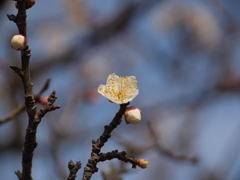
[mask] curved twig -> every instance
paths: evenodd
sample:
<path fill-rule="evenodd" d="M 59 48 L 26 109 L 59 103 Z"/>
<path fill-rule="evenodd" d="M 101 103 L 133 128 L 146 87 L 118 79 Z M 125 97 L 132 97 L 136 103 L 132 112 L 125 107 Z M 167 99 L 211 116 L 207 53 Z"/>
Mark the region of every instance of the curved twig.
<path fill-rule="evenodd" d="M 119 111 L 118 111 L 113 119 L 110 123 L 110 124 L 105 126 L 104 129 L 104 131 L 100 137 L 97 141 L 93 140 L 92 143 L 92 150 L 91 157 L 90 157 L 86 166 L 84 169 L 83 177 L 82 180 L 90 180 L 90 179 L 92 175 L 93 174 L 98 171 L 97 164 L 99 161 L 100 163 L 101 157 L 105 154 L 99 154 L 101 150 L 101 149 L 111 136 L 111 132 L 123 121 L 121 119 L 126 109 L 126 107 L 130 104 L 128 103 L 126 104 L 121 104 L 120 107 Z"/>

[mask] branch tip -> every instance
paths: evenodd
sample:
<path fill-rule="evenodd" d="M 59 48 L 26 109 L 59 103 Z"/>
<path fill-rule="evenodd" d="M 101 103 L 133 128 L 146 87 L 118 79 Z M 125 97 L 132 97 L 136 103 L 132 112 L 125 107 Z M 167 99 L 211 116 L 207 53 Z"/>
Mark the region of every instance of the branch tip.
<path fill-rule="evenodd" d="M 79 161 L 78 160 L 75 164 L 71 159 L 68 164 L 68 166 L 70 173 L 67 180 L 76 180 L 74 179 L 78 176 L 76 175 L 78 171 L 81 167 L 81 164 L 83 164 Z"/>
<path fill-rule="evenodd" d="M 11 66 L 9 66 L 13 71 L 21 77 L 24 75 L 24 72 L 22 71 L 23 70 L 18 67 L 14 65 Z"/>
<path fill-rule="evenodd" d="M 12 15 L 8 14 L 7 15 L 8 19 L 11 21 L 15 21 L 16 17 L 15 15 L 11 14 Z"/>
<path fill-rule="evenodd" d="M 18 170 L 14 172 L 17 176 L 19 180 L 23 179 L 22 178 L 22 172 L 19 170 Z"/>
<path fill-rule="evenodd" d="M 51 78 L 49 78 L 46 80 L 46 84 L 49 84 L 51 80 Z"/>

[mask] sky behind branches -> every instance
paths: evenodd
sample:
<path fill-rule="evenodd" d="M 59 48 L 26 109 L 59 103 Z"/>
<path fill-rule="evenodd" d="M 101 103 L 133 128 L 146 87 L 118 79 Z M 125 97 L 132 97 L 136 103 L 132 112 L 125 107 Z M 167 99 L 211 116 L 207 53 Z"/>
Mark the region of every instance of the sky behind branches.
<path fill-rule="evenodd" d="M 93 0 L 52 1 L 37 1 L 35 6 L 28 10 L 28 40 L 32 53 L 31 61 L 34 92 L 38 92 L 47 78 L 51 78 L 51 85 L 44 95 L 50 94 L 52 90 L 56 90 L 58 98 L 56 103 L 62 106 L 61 110 L 49 114 L 40 124 L 37 136 L 38 146 L 35 153 L 33 164 L 33 179 L 59 179 L 59 169 L 63 168 L 67 174 L 67 163 L 70 159 L 74 161 L 82 161 L 84 166 L 90 153 L 91 139 L 97 139 L 102 131 L 104 125 L 108 124 L 118 109 L 118 105 L 111 104 L 97 93 L 97 85 L 104 84 L 109 74 L 114 73 L 121 76 L 128 76 L 133 75 L 137 77 L 140 94 L 131 102 L 131 106 L 136 106 L 143 111 L 141 124 L 135 125 L 126 125 L 124 121 L 104 148 L 105 152 L 117 149 L 122 150 L 127 148 L 118 143 L 119 139 L 124 139 L 142 146 L 151 143 L 152 139 L 147 128 L 147 122 L 153 123 L 160 135 L 159 143 L 176 154 L 197 155 L 200 161 L 196 166 L 185 162 L 175 162 L 160 154 L 154 149 L 144 152 L 141 157 L 149 160 L 149 168 L 132 170 L 129 164 L 127 166 L 130 172 L 123 175 L 123 180 L 138 179 L 147 179 L 186 180 L 198 179 L 203 180 L 214 179 L 235 180 L 240 178 L 238 171 L 240 166 L 239 155 L 238 131 L 240 124 L 239 116 L 240 102 L 239 90 L 240 86 L 239 22 L 240 18 L 238 1 L 224 1 L 216 0 L 192 1 L 188 0 L 178 1 L 137 0 L 133 1 L 101 0 Z M 14 2 L 8 2 L 0 13 L 0 34 L 2 34 L 0 44 L 0 94 L 1 98 L 0 109 L 0 117 L 4 117 L 11 110 L 23 102 L 22 86 L 19 78 L 10 70 L 9 65 L 20 65 L 19 53 L 10 48 L 10 40 L 13 35 L 18 33 L 15 24 L 7 20 L 6 14 L 13 14 L 17 12 L 14 6 Z M 3 179 L 11 179 L 16 178 L 13 172 L 21 168 L 21 140 L 16 137 L 24 137 L 26 122 L 26 114 L 24 113 L 13 121 L 0 126 L 0 162 L 5 165 L 0 170 L 0 174 Z M 99 163 L 100 172 L 93 175 L 93 180 L 101 178 L 101 170 L 110 170 L 111 162 Z M 78 171 L 78 177 L 82 176 L 82 170 Z M 56 143 L 57 151 L 51 146 Z M 55 161 L 52 153 L 57 154 Z M 113 161 L 117 167 L 118 161 Z M 61 167 L 55 167 L 57 162 Z"/>

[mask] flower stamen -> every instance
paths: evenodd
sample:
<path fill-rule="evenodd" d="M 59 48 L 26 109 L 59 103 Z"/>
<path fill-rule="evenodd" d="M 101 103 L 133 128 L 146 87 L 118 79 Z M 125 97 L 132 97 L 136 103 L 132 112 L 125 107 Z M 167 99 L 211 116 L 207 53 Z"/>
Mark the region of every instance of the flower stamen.
<path fill-rule="evenodd" d="M 139 91 L 137 86 L 137 82 L 138 82 L 135 77 L 135 76 L 124 77 L 118 76 L 113 73 L 109 75 L 107 80 L 106 85 L 100 85 L 97 91 L 112 102 L 119 104 L 127 103 L 128 102 L 132 100 L 138 95 Z"/>

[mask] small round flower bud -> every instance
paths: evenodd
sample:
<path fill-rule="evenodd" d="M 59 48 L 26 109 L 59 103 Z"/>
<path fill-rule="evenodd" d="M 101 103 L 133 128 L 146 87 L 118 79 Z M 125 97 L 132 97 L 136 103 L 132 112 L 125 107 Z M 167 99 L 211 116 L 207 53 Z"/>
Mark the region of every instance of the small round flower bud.
<path fill-rule="evenodd" d="M 27 40 L 23 35 L 19 34 L 18 35 L 14 35 L 11 40 L 11 47 L 16 50 L 23 50 L 27 45 Z"/>
<path fill-rule="evenodd" d="M 128 124 L 132 123 L 130 124 L 137 124 L 141 119 L 141 109 L 140 111 L 137 107 L 131 106 L 133 107 L 127 107 L 125 112 L 124 115 L 126 123 Z"/>
<path fill-rule="evenodd" d="M 136 159 L 134 160 L 139 167 L 143 169 L 147 168 L 148 166 L 148 161 L 145 159 Z"/>
<path fill-rule="evenodd" d="M 38 102 L 44 106 L 47 102 L 48 98 L 48 96 L 42 96 L 44 97 L 40 97 L 38 100 Z"/>

